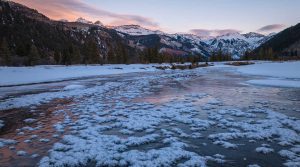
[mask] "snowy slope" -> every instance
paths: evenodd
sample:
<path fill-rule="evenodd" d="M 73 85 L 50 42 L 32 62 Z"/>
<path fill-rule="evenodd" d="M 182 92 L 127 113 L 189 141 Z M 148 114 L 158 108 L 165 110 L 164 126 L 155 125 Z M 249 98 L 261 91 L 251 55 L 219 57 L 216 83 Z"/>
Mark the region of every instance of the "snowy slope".
<path fill-rule="evenodd" d="M 122 33 L 134 36 L 144 35 L 157 34 L 163 34 L 163 32 L 156 30 L 157 31 L 153 30 L 150 30 L 142 27 L 138 25 L 124 25 L 120 26 L 112 27 L 112 28 L 121 33 Z"/>
<path fill-rule="evenodd" d="M 250 51 L 260 46 L 266 37 L 266 36 L 256 33 L 251 32 L 246 34 L 235 33 L 231 33 L 221 36 L 215 38 L 208 41 L 207 40 L 207 44 L 211 46 L 212 51 L 217 51 L 222 50 L 222 52 L 229 53 L 235 58 L 237 58 L 237 59 L 247 51 Z"/>
<path fill-rule="evenodd" d="M 210 51 L 211 51 L 210 46 L 208 45 L 204 42 L 205 40 L 198 36 L 193 34 L 169 34 L 166 36 L 173 37 L 174 40 L 175 38 L 175 41 L 185 45 L 189 47 L 185 48 L 189 50 L 193 53 L 198 54 L 200 54 L 206 56 L 208 56 Z"/>
<path fill-rule="evenodd" d="M 160 51 L 166 51 L 173 54 L 183 55 L 194 54 L 201 54 L 205 56 L 209 56 L 209 48 L 206 43 L 203 42 L 201 38 L 195 35 L 191 34 L 181 34 L 177 33 L 175 34 L 171 34 L 165 33 L 161 31 L 150 30 L 142 27 L 138 25 L 123 25 L 125 26 L 111 27 L 119 32 L 120 36 L 129 40 L 138 47 L 146 48 L 149 47 L 157 46 L 157 45 L 161 46 Z M 154 39 L 159 38 L 159 41 Z M 158 35 L 155 38 L 154 35 Z"/>

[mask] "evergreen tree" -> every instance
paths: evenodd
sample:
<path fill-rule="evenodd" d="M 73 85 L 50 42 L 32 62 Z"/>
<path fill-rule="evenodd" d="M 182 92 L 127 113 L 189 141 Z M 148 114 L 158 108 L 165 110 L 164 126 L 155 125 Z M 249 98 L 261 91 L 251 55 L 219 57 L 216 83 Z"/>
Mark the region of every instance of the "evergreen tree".
<path fill-rule="evenodd" d="M 71 65 L 72 64 L 72 60 L 71 53 L 74 51 L 69 50 L 72 48 L 65 48 L 63 51 L 62 60 L 62 64 L 67 65 Z"/>
<path fill-rule="evenodd" d="M 169 63 L 172 63 L 170 64 L 174 63 L 175 59 L 174 61 L 174 56 L 168 54 L 169 59 Z"/>
<path fill-rule="evenodd" d="M 214 62 L 212 61 L 216 61 L 216 53 L 214 52 L 212 52 L 210 58 L 209 56 L 209 61 Z"/>
<path fill-rule="evenodd" d="M 29 49 L 28 48 L 30 47 L 26 47 L 26 46 L 23 41 L 19 43 L 17 43 L 16 48 L 16 54 L 19 56 L 24 57 L 28 55 Z"/>
<path fill-rule="evenodd" d="M 139 60 L 138 61 L 142 63 L 147 63 L 147 59 L 145 50 L 140 52 L 139 53 Z"/>
<path fill-rule="evenodd" d="M 109 48 L 107 55 L 108 64 L 109 63 L 115 64 L 116 62 L 116 57 L 112 49 L 113 48 Z"/>
<path fill-rule="evenodd" d="M 158 63 L 159 61 L 159 47 L 157 46 L 152 49 L 153 59 L 153 63 Z"/>
<path fill-rule="evenodd" d="M 290 57 L 293 57 L 294 55 L 294 53 L 291 49 L 290 53 Z"/>
<path fill-rule="evenodd" d="M 40 60 L 40 55 L 37 48 L 34 44 L 32 44 L 30 50 L 28 57 L 28 65 L 32 66 L 35 65 L 39 64 Z"/>
<path fill-rule="evenodd" d="M 91 64 L 95 64 L 99 63 L 99 53 L 96 42 L 92 40 L 91 39 L 88 43 L 87 48 L 88 63 Z"/>
<path fill-rule="evenodd" d="M 158 63 L 161 64 L 164 62 L 165 62 L 165 58 L 164 54 L 160 53 L 158 55 Z"/>
<path fill-rule="evenodd" d="M 61 53 L 57 51 L 55 51 L 54 55 L 54 59 L 56 63 L 56 64 L 60 64 L 61 62 Z"/>
<path fill-rule="evenodd" d="M 223 54 L 221 49 L 219 49 L 219 52 L 218 50 L 216 57 L 217 55 L 217 61 L 222 61 L 222 56 Z"/>
<path fill-rule="evenodd" d="M 67 60 L 68 65 L 69 64 L 79 64 L 81 63 L 81 59 L 80 52 L 79 48 L 72 44 L 69 46 L 69 52 Z"/>
<path fill-rule="evenodd" d="M 125 47 L 122 45 L 121 53 L 122 55 L 122 62 L 123 64 L 127 64 L 128 62 L 128 53 Z"/>
<path fill-rule="evenodd" d="M 273 50 L 272 48 L 268 48 L 267 50 L 266 57 L 265 59 L 269 60 L 273 60 L 274 59 Z"/>
<path fill-rule="evenodd" d="M 151 48 L 147 48 L 146 53 L 147 64 L 148 63 L 152 63 L 153 61 L 153 57 L 152 53 Z"/>
<path fill-rule="evenodd" d="M 119 64 L 123 63 L 123 57 L 125 53 L 126 55 L 125 51 L 121 42 L 119 42 L 117 43 L 116 56 L 116 63 Z"/>
<path fill-rule="evenodd" d="M 241 58 L 244 60 L 250 60 L 251 56 L 251 52 L 247 50 L 244 54 L 245 55 Z"/>
<path fill-rule="evenodd" d="M 7 39 L 3 38 L 0 46 L 0 64 L 3 65 L 10 65 L 11 61 L 11 53 L 6 40 Z M 2 58 L 2 62 L 1 60 Z"/>
<path fill-rule="evenodd" d="M 265 56 L 264 57 L 265 53 L 264 55 L 264 49 L 262 47 L 259 51 L 258 59 L 261 60 L 263 60 Z"/>

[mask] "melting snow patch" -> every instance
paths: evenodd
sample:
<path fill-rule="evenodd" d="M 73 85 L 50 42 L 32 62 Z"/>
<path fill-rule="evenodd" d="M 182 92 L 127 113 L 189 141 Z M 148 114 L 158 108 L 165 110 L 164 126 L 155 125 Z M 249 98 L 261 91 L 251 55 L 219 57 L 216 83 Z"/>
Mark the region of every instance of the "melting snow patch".
<path fill-rule="evenodd" d="M 34 139 L 38 137 L 38 135 L 31 135 L 30 139 Z"/>
<path fill-rule="evenodd" d="M 255 149 L 256 152 L 266 154 L 270 153 L 274 151 L 274 149 L 265 147 L 259 147 Z"/>
<path fill-rule="evenodd" d="M 82 89 L 85 87 L 82 85 L 69 85 L 67 86 L 66 86 L 62 89 L 65 90 L 71 90 L 78 89 Z"/>
<path fill-rule="evenodd" d="M 246 166 L 248 167 L 261 167 L 259 165 L 255 164 L 251 164 L 251 165 Z"/>
<path fill-rule="evenodd" d="M 0 148 L 1 148 L 7 145 L 13 145 L 17 143 L 17 141 L 9 139 L 1 139 L 0 137 Z"/>
<path fill-rule="evenodd" d="M 46 143 L 50 141 L 49 139 L 43 138 L 38 141 Z"/>
<path fill-rule="evenodd" d="M 215 154 L 217 155 L 212 156 L 214 157 L 210 156 L 205 156 L 206 160 L 208 160 L 213 161 L 217 163 L 222 164 L 226 162 L 226 160 L 222 159 L 226 157 L 224 156 L 220 156 L 222 157 L 218 156 L 220 154 Z"/>
<path fill-rule="evenodd" d="M 27 123 L 32 123 L 36 121 L 36 119 L 28 118 L 29 119 L 25 119 L 24 122 Z"/>
<path fill-rule="evenodd" d="M 39 154 L 33 154 L 29 157 L 34 158 L 40 157 L 39 156 Z"/>
<path fill-rule="evenodd" d="M 234 144 L 224 141 L 216 141 L 212 143 L 215 144 L 223 146 L 225 148 L 230 148 L 235 149 L 238 147 L 236 146 L 238 145 Z"/>
<path fill-rule="evenodd" d="M 284 164 L 285 166 L 292 167 L 299 166 L 300 162 L 300 145 L 297 145 L 293 147 L 289 150 L 282 150 L 278 152 L 280 156 L 284 157 L 288 159 Z"/>
<path fill-rule="evenodd" d="M 23 143 L 31 143 L 32 141 L 28 139 L 23 141 L 25 142 Z"/>
<path fill-rule="evenodd" d="M 52 126 L 56 129 L 57 132 L 64 132 L 64 126 L 60 123 L 58 123 Z"/>
<path fill-rule="evenodd" d="M 28 153 L 26 151 L 20 150 L 21 151 L 17 151 L 17 155 L 20 156 L 24 156 Z"/>

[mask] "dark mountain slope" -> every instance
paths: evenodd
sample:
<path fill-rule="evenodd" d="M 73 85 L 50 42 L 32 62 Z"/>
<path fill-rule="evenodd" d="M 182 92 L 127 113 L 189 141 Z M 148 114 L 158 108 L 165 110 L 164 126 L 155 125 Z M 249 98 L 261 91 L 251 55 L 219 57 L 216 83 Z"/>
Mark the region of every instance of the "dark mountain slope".
<path fill-rule="evenodd" d="M 254 53 L 256 57 L 260 58 L 264 55 L 267 56 L 272 54 L 276 56 L 276 57 L 280 56 L 281 57 L 300 56 L 300 23 L 296 25 L 286 29 L 276 35 L 269 40 L 262 44 L 261 46 L 254 50 Z"/>
<path fill-rule="evenodd" d="M 119 36 L 115 30 L 107 29 L 100 26 L 90 24 L 78 23 L 68 23 L 50 20 L 50 19 L 34 10 L 13 2 L 0 1 L 0 48 L 8 48 L 10 54 L 9 58 L 4 58 L 7 57 L 4 53 L 0 51 L 0 63 L 3 65 L 23 65 L 46 64 L 63 64 L 86 63 L 105 63 L 111 60 L 115 61 L 109 63 L 123 63 L 129 59 L 123 56 L 136 55 L 135 51 L 127 45 L 125 40 Z M 117 58 L 108 58 L 109 53 Z M 123 57 L 117 57 L 117 55 L 121 55 L 121 52 Z"/>

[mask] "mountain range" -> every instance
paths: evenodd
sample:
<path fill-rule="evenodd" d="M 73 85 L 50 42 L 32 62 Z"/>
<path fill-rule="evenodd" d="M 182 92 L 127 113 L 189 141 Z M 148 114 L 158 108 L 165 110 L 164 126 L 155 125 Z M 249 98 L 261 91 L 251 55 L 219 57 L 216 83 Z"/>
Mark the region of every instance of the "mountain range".
<path fill-rule="evenodd" d="M 229 55 L 234 59 L 239 59 L 246 52 L 258 53 L 262 46 L 266 49 L 270 47 L 278 47 L 282 38 L 277 36 L 284 36 L 288 33 L 271 34 L 267 36 L 253 32 L 245 34 L 235 33 L 231 33 L 216 37 L 210 38 L 206 38 L 191 34 L 183 34 L 181 33 L 171 34 L 160 31 L 149 30 L 138 25 L 108 26 L 104 26 L 100 21 L 92 22 L 80 17 L 75 22 L 70 22 L 66 20 L 52 20 L 35 10 L 14 2 L 0 0 L 0 64 L 3 65 L 23 65 L 46 64 L 112 63 L 130 63 L 172 61 L 174 57 L 185 58 L 189 56 L 199 56 L 207 60 L 213 53 L 220 52 Z M 297 35 L 289 35 L 285 41 L 287 41 L 292 38 L 291 42 L 280 48 L 280 50 L 273 49 L 277 54 L 294 44 L 296 49 L 300 47 L 296 43 L 300 41 L 299 30 L 295 31 L 285 30 L 291 33 L 297 33 Z"/>
<path fill-rule="evenodd" d="M 238 59 L 247 51 L 251 51 L 255 49 L 263 43 L 267 41 L 273 37 L 275 33 L 266 36 L 258 33 L 252 32 L 246 34 L 234 33 L 229 33 L 221 36 L 213 37 L 209 38 L 209 39 L 192 34 L 171 34 L 165 33 L 161 31 L 155 31 L 144 28 L 138 25 L 125 25 L 123 26 L 109 27 L 114 29 L 119 32 L 122 37 L 131 40 L 136 46 L 143 47 L 148 47 L 148 45 L 140 42 L 138 42 L 142 39 L 148 41 L 147 38 L 153 38 L 153 35 L 155 35 L 161 40 L 157 41 L 157 45 L 162 46 L 160 50 L 172 50 L 179 53 L 184 54 L 200 54 L 209 57 L 212 52 L 216 52 L 220 50 L 225 53 L 230 54 L 233 58 Z"/>

